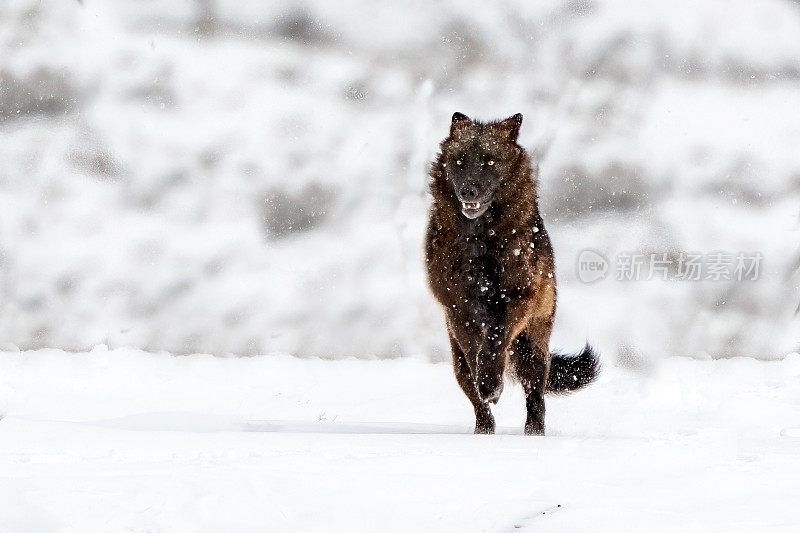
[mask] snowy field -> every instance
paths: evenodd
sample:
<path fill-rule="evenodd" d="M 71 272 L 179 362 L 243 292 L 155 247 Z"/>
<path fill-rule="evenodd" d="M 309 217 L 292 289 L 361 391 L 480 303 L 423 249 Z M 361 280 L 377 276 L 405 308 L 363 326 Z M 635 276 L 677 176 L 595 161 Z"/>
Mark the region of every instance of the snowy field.
<path fill-rule="evenodd" d="M 55 350 L 0 353 L 0 400 L 5 417 L 0 421 L 0 531 L 13 532 L 448 531 L 682 531 L 715 532 L 796 531 L 800 516 L 797 499 L 800 470 L 800 355 L 794 353 L 779 361 L 666 359 L 656 367 L 631 369 L 607 365 L 599 382 L 573 396 L 549 398 L 546 437 L 524 437 L 521 390 L 509 387 L 495 410 L 500 431 L 497 436 L 473 436 L 470 406 L 457 387 L 449 366 L 412 359 L 378 361 L 301 359 L 285 356 L 221 358 L 204 355 L 175 356 L 101 347 L 89 353 L 70 354 Z"/>
<path fill-rule="evenodd" d="M 787 0 L 551 0 L 375 2 L 371 0 L 114 0 L 0 0 L 0 533 L 331 531 L 660 531 L 735 532 L 800 531 L 800 156 L 800 2 Z M 509 385 L 496 408 L 498 436 L 472 436 L 472 409 L 453 378 L 443 318 L 426 288 L 421 253 L 428 206 L 427 170 L 455 110 L 483 120 L 523 113 L 520 141 L 539 166 L 541 211 L 554 245 L 559 296 L 552 348 L 570 351 L 588 339 L 599 351 L 605 368 L 598 383 L 571 396 L 549 398 L 546 437 L 523 437 L 523 393 Z M 579 259 L 587 249 L 611 262 L 627 254 L 670 258 L 669 275 L 682 253 L 760 256 L 758 279 L 615 279 L 616 270 L 588 285 L 578 274 Z"/>

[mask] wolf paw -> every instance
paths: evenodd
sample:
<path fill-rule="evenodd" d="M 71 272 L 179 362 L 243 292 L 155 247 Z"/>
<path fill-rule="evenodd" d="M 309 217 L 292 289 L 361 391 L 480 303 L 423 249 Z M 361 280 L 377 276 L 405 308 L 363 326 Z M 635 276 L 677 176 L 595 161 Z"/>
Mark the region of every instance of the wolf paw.
<path fill-rule="evenodd" d="M 476 418 L 476 424 L 474 434 L 495 434 L 495 422 L 492 415 L 489 411 L 487 414 L 479 414 Z"/>

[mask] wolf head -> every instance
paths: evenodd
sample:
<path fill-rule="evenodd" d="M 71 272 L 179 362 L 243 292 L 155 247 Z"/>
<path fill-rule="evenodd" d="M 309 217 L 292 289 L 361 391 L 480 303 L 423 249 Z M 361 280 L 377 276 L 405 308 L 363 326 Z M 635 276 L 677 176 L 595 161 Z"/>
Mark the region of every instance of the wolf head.
<path fill-rule="evenodd" d="M 471 219 L 476 219 L 485 213 L 495 199 L 505 177 L 513 174 L 513 170 L 524 150 L 516 144 L 522 121 L 522 114 L 516 114 L 504 120 L 485 123 L 472 120 L 462 113 L 456 112 L 452 118 L 449 137 L 441 144 L 441 154 L 442 174 L 464 217 Z"/>

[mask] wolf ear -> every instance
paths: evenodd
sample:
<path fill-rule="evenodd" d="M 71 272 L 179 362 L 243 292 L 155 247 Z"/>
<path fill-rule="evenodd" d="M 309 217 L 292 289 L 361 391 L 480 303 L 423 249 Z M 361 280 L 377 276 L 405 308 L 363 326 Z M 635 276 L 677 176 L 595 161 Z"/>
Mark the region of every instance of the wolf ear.
<path fill-rule="evenodd" d="M 497 125 L 507 134 L 509 142 L 516 143 L 522 123 L 523 116 L 520 112 L 500 122 Z"/>
<path fill-rule="evenodd" d="M 453 136 L 460 131 L 472 124 L 472 121 L 465 115 L 459 112 L 455 112 L 452 117 L 450 132 L 450 136 Z"/>

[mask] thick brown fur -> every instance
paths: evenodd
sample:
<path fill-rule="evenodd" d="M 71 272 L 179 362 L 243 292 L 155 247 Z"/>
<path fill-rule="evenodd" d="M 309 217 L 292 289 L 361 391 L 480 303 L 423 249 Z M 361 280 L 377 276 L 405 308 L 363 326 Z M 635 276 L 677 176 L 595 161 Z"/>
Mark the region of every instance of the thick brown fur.
<path fill-rule="evenodd" d="M 429 286 L 435 298 L 444 309 L 457 381 L 475 409 L 476 433 L 493 433 L 496 426 L 488 403 L 495 403 L 501 394 L 505 374 L 522 383 L 526 398 L 526 434 L 544 434 L 544 392 L 567 392 L 591 382 L 598 372 L 597 357 L 588 345 L 580 355 L 569 357 L 550 353 L 549 343 L 556 306 L 556 284 L 552 246 L 538 208 L 535 173 L 525 150 L 516 143 L 522 119 L 519 114 L 502 121 L 482 123 L 454 113 L 449 136 L 440 144 L 440 151 L 432 165 L 430 188 L 433 199 L 426 238 L 426 258 Z"/>

